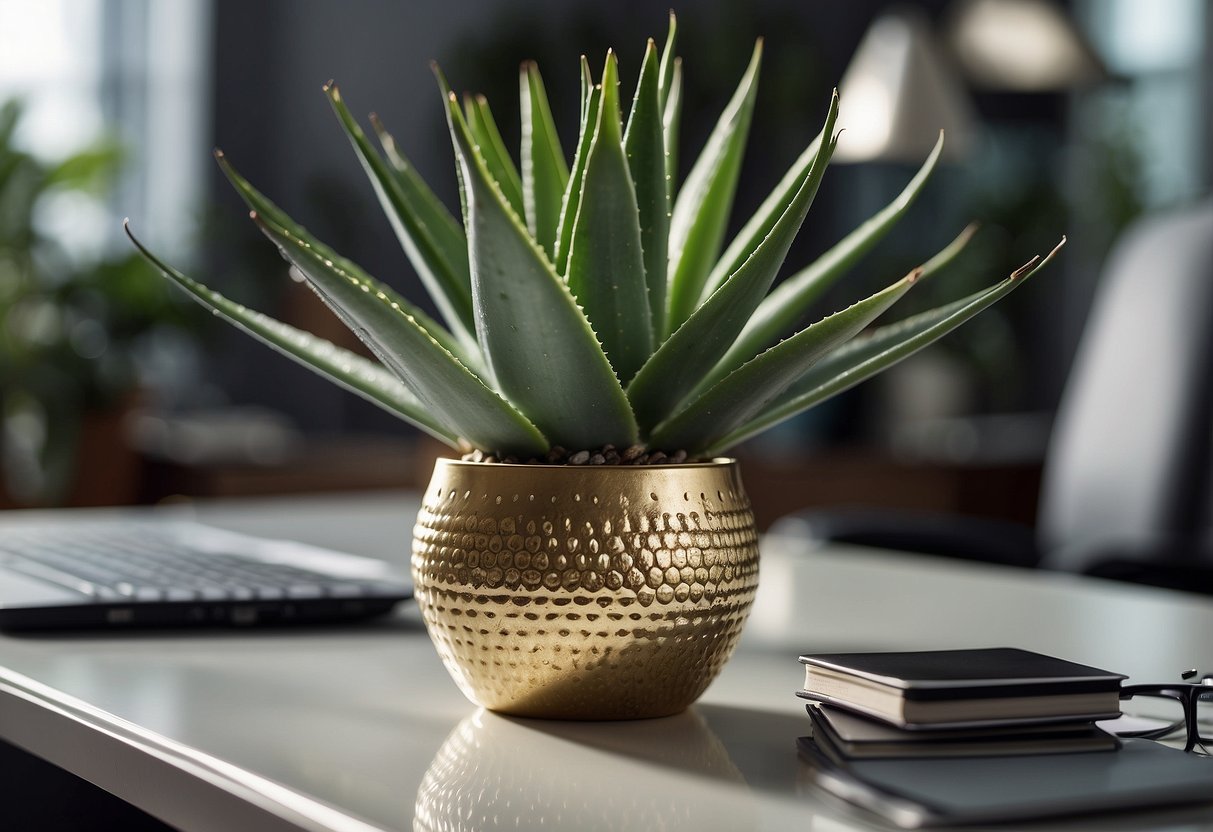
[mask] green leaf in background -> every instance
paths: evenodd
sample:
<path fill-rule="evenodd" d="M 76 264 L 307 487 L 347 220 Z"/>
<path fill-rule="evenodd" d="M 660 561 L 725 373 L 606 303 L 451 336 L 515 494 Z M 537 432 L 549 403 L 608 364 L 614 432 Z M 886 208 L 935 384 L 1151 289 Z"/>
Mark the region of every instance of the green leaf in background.
<path fill-rule="evenodd" d="M 667 282 L 667 245 L 671 205 L 665 165 L 664 133 L 659 95 L 659 72 L 655 43 L 649 39 L 623 142 L 635 190 L 639 219 L 653 343 L 662 336 Z"/>
<path fill-rule="evenodd" d="M 591 86 L 588 98 L 584 108 L 578 143 L 572 168 L 562 203 L 559 233 L 556 243 L 555 267 L 558 275 L 567 276 L 569 255 L 571 246 L 573 229 L 576 220 L 582 188 L 582 181 L 589 150 L 598 116 L 598 110 L 601 103 L 602 91 L 600 86 Z"/>
<path fill-rule="evenodd" d="M 917 270 L 887 288 L 808 327 L 748 362 L 654 429 L 650 440 L 658 447 L 683 448 L 696 453 L 746 422 L 780 395 L 811 367 L 831 351 L 852 338 L 907 292 L 920 274 Z"/>
<path fill-rule="evenodd" d="M 678 146 L 682 99 L 682 58 L 676 58 L 673 63 L 673 73 L 669 95 L 663 109 L 663 127 L 666 163 L 667 185 L 671 202 L 678 187 L 679 159 Z"/>
<path fill-rule="evenodd" d="M 670 333 L 677 329 L 697 307 L 706 278 L 720 251 L 738 178 L 752 114 L 762 53 L 762 39 L 756 43 L 751 61 L 733 97 L 725 109 L 675 200 L 670 223 L 668 312 L 665 332 Z"/>
<path fill-rule="evenodd" d="M 532 419 L 552 443 L 575 449 L 598 447 L 608 442 L 623 447 L 636 442 L 637 427 L 621 387 L 591 327 L 568 288 L 515 215 L 496 186 L 452 96 L 447 109 L 452 139 L 467 188 L 470 254 L 478 336 L 500 391 Z"/>
<path fill-rule="evenodd" d="M 226 177 L 251 209 L 278 226 L 287 230 L 307 244 L 313 250 L 370 287 L 373 292 L 384 295 L 409 315 L 446 349 L 474 370 L 480 369 L 482 365 L 478 346 L 473 337 L 469 340 L 469 333 L 459 340 L 427 315 L 387 286 L 373 279 L 355 263 L 343 257 L 320 241 L 253 186 L 235 170 L 221 150 L 215 150 L 215 157 Z"/>
<path fill-rule="evenodd" d="M 670 9 L 667 36 L 660 58 L 658 84 L 659 104 L 663 111 L 667 106 L 673 88 L 676 58 L 675 54 L 677 29 L 677 22 L 675 12 Z"/>
<path fill-rule="evenodd" d="M 737 428 L 710 442 L 709 454 L 719 453 L 851 388 L 890 367 L 936 341 L 1013 291 L 1046 266 L 1065 243 L 1065 237 L 1042 261 L 1038 256 L 1003 281 L 966 298 L 899 322 L 876 329 L 873 333 L 846 344 L 808 371 L 757 415 Z"/>
<path fill-rule="evenodd" d="M 463 173 L 457 158 L 454 164 L 458 189 L 463 227 L 467 227 L 468 214 L 466 186 L 463 180 Z M 430 67 L 440 91 L 442 101 L 446 101 L 454 93 L 445 75 L 436 61 L 430 61 Z"/>
<path fill-rule="evenodd" d="M 394 375 L 381 366 L 343 348 L 236 303 L 190 278 L 160 260 L 138 241 L 129 228 L 129 223 L 124 223 L 127 234 L 143 256 L 202 305 L 273 349 L 343 388 L 360 396 L 454 447 L 461 447 L 458 438 Z"/>
<path fill-rule="evenodd" d="M 714 267 L 706 280 L 700 302 L 704 302 L 732 274 L 741 266 L 771 229 L 817 159 L 823 134 L 819 134 L 802 153 L 730 244 Z"/>
<path fill-rule="evenodd" d="M 91 192 L 95 194 L 103 193 L 112 186 L 114 178 L 121 168 L 126 154 L 119 143 L 111 140 L 100 143 L 94 146 L 73 154 L 52 167 L 46 174 L 45 186 Z"/>
<path fill-rule="evenodd" d="M 520 75 L 522 189 L 527 227 L 533 237 L 550 256 L 554 256 L 564 191 L 569 179 L 568 167 L 551 113 L 547 96 L 537 65 L 532 61 L 523 65 Z"/>
<path fill-rule="evenodd" d="M 668 417 L 695 389 L 705 373 L 713 367 L 765 296 L 783 263 L 789 249 L 809 210 L 834 149 L 835 141 L 819 145 L 812 165 L 802 172 L 796 191 L 785 193 L 776 219 L 765 236 L 759 239 L 738 268 L 711 297 L 696 310 L 685 323 L 666 340 L 637 374 L 627 392 L 640 425 L 649 428 Z M 838 113 L 838 98 L 832 99 L 823 130 L 823 135 L 832 135 Z"/>
<path fill-rule="evenodd" d="M 421 326 L 387 297 L 308 246 L 306 242 L 260 215 L 253 215 L 260 228 L 305 277 L 320 297 L 338 316 L 451 432 L 475 446 L 504 454 L 527 456 L 543 453 L 549 445 L 536 426 L 433 339 Z"/>
<path fill-rule="evenodd" d="M 782 281 L 760 305 L 739 337 L 713 372 L 712 379 L 718 379 L 758 354 L 795 328 L 797 324 L 808 312 L 811 305 L 884 236 L 904 215 L 925 186 L 936 166 L 943 148 L 942 131 L 936 145 L 918 172 L 892 202 L 863 223 L 807 267 Z"/>
<path fill-rule="evenodd" d="M 652 352 L 651 320 L 635 188 L 622 144 L 617 63 L 613 53 L 608 53 L 602 79 L 602 99 L 583 175 L 582 192 L 572 238 L 568 271 L 568 286 L 589 319 L 621 383 L 626 384 Z"/>
<path fill-rule="evenodd" d="M 470 346 L 470 336 L 474 329 L 471 306 L 470 283 L 465 251 L 453 246 L 449 227 L 445 232 L 437 230 L 444 224 L 454 222 L 423 183 L 419 192 L 414 186 L 419 178 L 400 176 L 382 159 L 345 105 L 337 85 L 330 82 L 323 87 L 337 117 L 370 180 L 381 205 L 410 261 L 452 332 Z"/>
<path fill-rule="evenodd" d="M 375 113 L 370 113 L 369 119 L 386 158 L 400 185 L 402 194 L 412 207 L 416 219 L 430 234 L 440 254 L 457 278 L 461 287 L 465 288 L 470 303 L 470 275 L 467 262 L 467 245 L 462 226 L 438 197 L 432 191 L 411 162 L 400 149 L 393 136 Z"/>
<path fill-rule="evenodd" d="M 671 10 L 669 14 L 669 24 L 667 38 L 660 57 L 658 90 L 659 106 L 661 110 L 665 152 L 665 165 L 667 180 L 667 197 L 671 203 L 676 189 L 678 167 L 677 160 L 678 131 L 681 108 L 681 89 L 682 79 L 681 60 L 674 54 L 676 46 L 677 24 L 675 13 Z"/>
<path fill-rule="evenodd" d="M 586 111 L 594 85 L 591 69 L 586 55 L 581 55 L 579 61 L 580 71 L 579 125 L 585 123 Z"/>
<path fill-rule="evenodd" d="M 483 95 L 465 95 L 464 107 L 467 123 L 489 172 L 519 219 L 525 216 L 521 178 L 501 136 L 486 99 Z"/>

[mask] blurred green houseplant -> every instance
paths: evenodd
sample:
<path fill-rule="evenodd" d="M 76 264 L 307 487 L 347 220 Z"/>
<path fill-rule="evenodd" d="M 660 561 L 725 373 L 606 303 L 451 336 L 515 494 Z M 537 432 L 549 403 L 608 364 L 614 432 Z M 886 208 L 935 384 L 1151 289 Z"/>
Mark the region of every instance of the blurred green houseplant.
<path fill-rule="evenodd" d="M 96 433 L 100 423 L 119 424 L 113 414 L 130 404 L 139 385 L 133 351 L 139 342 L 160 326 L 188 327 L 195 314 L 148 276 L 152 271 L 139 256 L 80 255 L 66 250 L 56 238 L 42 229 L 38 220 L 55 198 L 75 196 L 101 198 L 112 186 L 123 159 L 120 147 L 104 141 L 52 163 L 19 148 L 14 140 L 24 109 L 16 99 L 0 106 L 0 432 L 0 496 L 21 504 L 57 504 L 69 499 L 81 472 L 81 432 Z M 113 470 L 89 472 L 97 477 L 116 476 Z"/>

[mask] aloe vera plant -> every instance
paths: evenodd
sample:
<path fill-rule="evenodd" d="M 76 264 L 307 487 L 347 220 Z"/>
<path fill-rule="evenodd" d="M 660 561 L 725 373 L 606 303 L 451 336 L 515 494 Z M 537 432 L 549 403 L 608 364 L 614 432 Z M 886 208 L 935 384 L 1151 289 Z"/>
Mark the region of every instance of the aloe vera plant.
<path fill-rule="evenodd" d="M 380 148 L 374 146 L 332 82 L 323 89 L 408 257 L 439 312 L 437 321 L 316 239 L 236 172 L 220 151 L 215 156 L 261 229 L 330 308 L 372 350 L 377 363 L 239 305 L 170 267 L 134 241 L 160 270 L 206 307 L 286 355 L 460 450 L 526 460 L 564 461 L 564 449 L 632 449 L 610 460 L 713 455 L 847 389 L 936 340 L 1021 285 L 1053 258 L 1057 248 L 976 295 L 859 336 L 909 289 L 951 262 L 969 240 L 969 228 L 920 268 L 845 309 L 802 327 L 814 303 L 898 222 L 925 186 L 939 160 L 944 136 L 899 196 L 812 263 L 774 285 L 794 238 L 805 219 L 839 138 L 835 92 L 822 128 L 733 240 L 724 243 L 756 93 L 762 52 L 760 40 L 736 90 L 682 185 L 675 182 L 681 88 L 674 15 L 663 51 L 649 40 L 630 109 L 624 117 L 615 54 L 608 54 L 597 84 L 583 58 L 579 136 L 567 147 L 558 134 L 537 66 L 525 64 L 520 75 L 522 142 L 516 165 L 483 96 L 458 99 L 438 71 L 460 186 L 462 221 L 456 219 L 432 192 L 378 119 L 370 117 Z"/>

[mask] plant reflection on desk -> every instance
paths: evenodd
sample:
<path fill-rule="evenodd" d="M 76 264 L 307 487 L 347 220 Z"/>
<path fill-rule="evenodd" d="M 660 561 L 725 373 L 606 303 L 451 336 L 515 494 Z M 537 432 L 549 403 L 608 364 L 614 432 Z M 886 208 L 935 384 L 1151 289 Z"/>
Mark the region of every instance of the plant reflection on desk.
<path fill-rule="evenodd" d="M 730 758 L 728 750 L 695 709 L 673 717 L 613 723 L 556 722 L 508 718 L 481 710 L 464 719 L 446 739 L 430 766 L 416 794 L 414 832 L 458 832 L 462 830 L 550 828 L 565 829 L 752 828 L 756 810 L 744 777 Z M 670 789 L 668 776 L 660 778 L 645 776 L 648 764 L 686 773 L 679 788 Z"/>

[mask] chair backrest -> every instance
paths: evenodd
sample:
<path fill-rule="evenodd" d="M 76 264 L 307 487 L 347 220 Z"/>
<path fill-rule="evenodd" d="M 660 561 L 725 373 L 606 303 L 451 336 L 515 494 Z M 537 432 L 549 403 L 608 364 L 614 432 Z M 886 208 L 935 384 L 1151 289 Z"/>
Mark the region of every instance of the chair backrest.
<path fill-rule="evenodd" d="M 1197 534 L 1194 525 L 1206 518 L 1210 461 L 1210 396 L 1213 347 L 1213 203 L 1140 222 L 1126 233 L 1110 255 L 1069 378 L 1052 435 L 1042 492 L 1038 530 L 1046 565 L 1061 569 L 1085 570 L 1084 559 L 1106 542 L 1120 545 Z"/>

